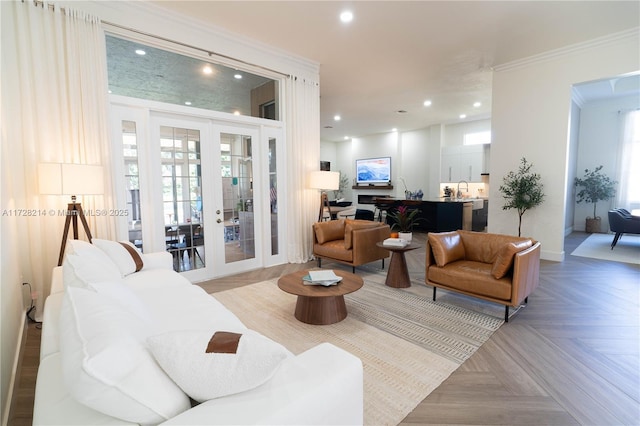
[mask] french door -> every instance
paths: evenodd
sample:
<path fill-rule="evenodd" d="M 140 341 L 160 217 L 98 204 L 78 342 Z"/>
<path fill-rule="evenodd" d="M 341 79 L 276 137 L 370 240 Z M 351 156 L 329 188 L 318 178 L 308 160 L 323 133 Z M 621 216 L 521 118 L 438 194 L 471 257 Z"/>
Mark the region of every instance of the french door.
<path fill-rule="evenodd" d="M 212 156 L 213 170 L 220 170 L 212 179 L 213 189 L 213 205 L 212 209 L 214 225 L 213 242 L 216 255 L 213 259 L 215 270 L 223 274 L 230 274 L 257 268 L 262 265 L 262 249 L 264 245 L 263 223 L 261 213 L 263 209 L 263 183 L 260 156 L 264 150 L 259 142 L 259 132 L 257 128 L 228 125 L 213 125 L 213 145 Z"/>
<path fill-rule="evenodd" d="M 166 251 L 172 255 L 174 269 L 194 282 L 282 263 L 286 257 L 279 244 L 284 237 L 284 212 L 278 212 L 279 188 L 284 188 L 284 178 L 277 170 L 285 171 L 282 129 L 257 123 L 234 123 L 209 117 L 203 117 L 114 105 L 112 109 L 114 140 L 114 171 L 118 193 L 118 205 L 129 211 L 129 216 L 119 218 L 119 239 L 128 239 L 145 252 Z"/>

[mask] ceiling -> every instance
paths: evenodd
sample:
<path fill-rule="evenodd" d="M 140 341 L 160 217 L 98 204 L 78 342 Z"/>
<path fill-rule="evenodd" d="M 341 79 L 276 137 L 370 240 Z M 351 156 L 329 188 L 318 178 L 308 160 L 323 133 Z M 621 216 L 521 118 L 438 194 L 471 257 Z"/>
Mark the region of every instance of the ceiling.
<path fill-rule="evenodd" d="M 156 1 L 157 6 L 262 42 L 320 63 L 321 119 L 321 136 L 323 140 L 336 141 L 389 131 L 393 128 L 403 131 L 422 128 L 432 124 L 460 121 L 460 114 L 466 114 L 466 120 L 490 117 L 492 67 L 610 34 L 640 27 L 640 2 L 634 1 L 313 1 Z M 354 20 L 346 25 L 339 20 L 339 14 L 346 9 L 353 11 Z M 423 106 L 424 100 L 431 100 L 431 107 Z M 334 121 L 335 115 L 341 115 L 341 121 Z"/>

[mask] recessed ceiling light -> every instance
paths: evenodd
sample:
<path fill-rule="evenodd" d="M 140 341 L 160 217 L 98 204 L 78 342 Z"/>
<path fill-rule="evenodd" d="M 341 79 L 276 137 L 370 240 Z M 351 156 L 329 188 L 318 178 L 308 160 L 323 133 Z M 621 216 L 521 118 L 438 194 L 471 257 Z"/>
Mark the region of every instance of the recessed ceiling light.
<path fill-rule="evenodd" d="M 240 74 L 238 73 L 234 75 L 234 78 L 237 79 L 241 79 L 244 77 Z"/>
<path fill-rule="evenodd" d="M 192 104 L 190 101 L 185 101 L 184 104 L 188 106 Z"/>
<path fill-rule="evenodd" d="M 136 49 L 135 52 L 137 54 L 142 56 L 147 54 L 146 53 L 143 49 Z"/>
<path fill-rule="evenodd" d="M 240 111 L 237 110 L 232 113 L 237 116 L 241 115 L 240 114 Z"/>
<path fill-rule="evenodd" d="M 213 68 L 209 65 L 208 64 L 204 66 L 202 70 L 203 73 L 208 75 L 213 73 Z"/>
<path fill-rule="evenodd" d="M 391 131 L 393 132 L 397 132 L 397 128 L 392 128 Z"/>
<path fill-rule="evenodd" d="M 468 116 L 465 114 L 460 114 L 459 118 L 462 119 L 464 119 Z"/>
<path fill-rule="evenodd" d="M 351 138 L 348 136 L 344 136 L 344 140 L 348 140 Z"/>
<path fill-rule="evenodd" d="M 483 104 L 480 102 L 474 102 L 473 107 L 477 108 L 481 106 Z"/>
<path fill-rule="evenodd" d="M 341 116 L 339 115 L 335 115 L 334 118 L 335 121 L 339 121 L 341 120 Z"/>
<path fill-rule="evenodd" d="M 425 100 L 423 104 L 426 107 L 428 107 L 432 105 L 432 101 L 430 100 Z"/>
<path fill-rule="evenodd" d="M 350 11 L 345 11 L 340 14 L 340 20 L 344 23 L 348 23 L 352 21 L 353 19 L 353 13 Z"/>

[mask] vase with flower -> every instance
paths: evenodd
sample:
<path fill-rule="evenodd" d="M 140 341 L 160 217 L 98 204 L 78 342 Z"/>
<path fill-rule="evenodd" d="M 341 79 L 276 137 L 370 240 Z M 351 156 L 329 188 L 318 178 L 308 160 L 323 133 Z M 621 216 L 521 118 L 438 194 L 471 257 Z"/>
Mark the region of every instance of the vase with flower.
<path fill-rule="evenodd" d="M 406 205 L 401 205 L 396 210 L 390 211 L 387 215 L 391 222 L 391 230 L 398 230 L 398 237 L 411 243 L 412 237 L 412 232 L 414 227 L 421 219 L 418 215 L 421 211 L 418 209 L 409 209 Z"/>

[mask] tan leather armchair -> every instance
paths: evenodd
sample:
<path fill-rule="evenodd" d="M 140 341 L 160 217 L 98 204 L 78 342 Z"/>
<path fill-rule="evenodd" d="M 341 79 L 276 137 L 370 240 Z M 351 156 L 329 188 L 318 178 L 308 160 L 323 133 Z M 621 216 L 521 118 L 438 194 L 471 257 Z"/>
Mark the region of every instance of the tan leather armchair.
<path fill-rule="evenodd" d="M 536 288 L 539 282 L 540 243 L 529 238 L 521 238 L 508 235 L 458 230 L 450 232 L 429 233 L 426 246 L 426 264 L 425 283 L 433 287 L 433 298 L 435 302 L 438 287 L 497 303 L 505 305 L 505 322 L 509 317 L 509 307 L 520 306 Z"/>
<path fill-rule="evenodd" d="M 382 268 L 384 268 L 384 259 L 389 256 L 389 251 L 376 246 L 376 243 L 382 241 L 390 236 L 390 226 L 382 223 L 364 220 L 341 219 L 314 223 L 313 228 L 313 234 L 314 240 L 313 253 L 320 268 L 322 259 L 329 259 L 350 265 L 355 273 L 355 267 L 377 260 L 382 260 Z"/>

